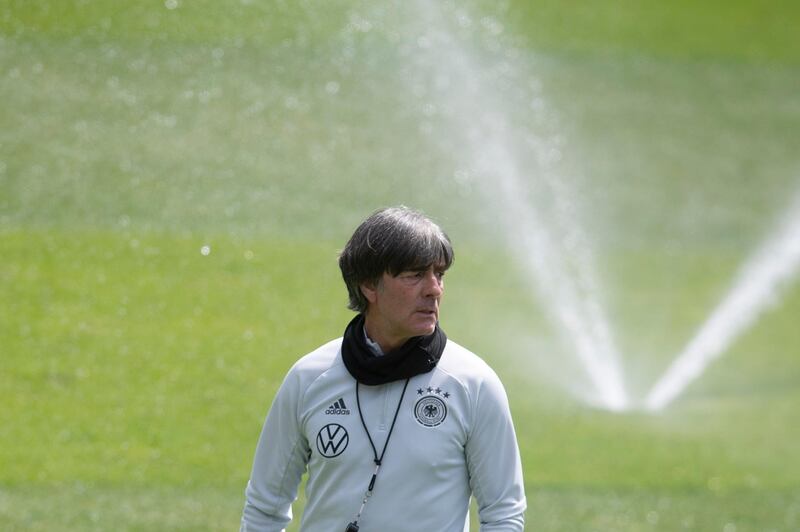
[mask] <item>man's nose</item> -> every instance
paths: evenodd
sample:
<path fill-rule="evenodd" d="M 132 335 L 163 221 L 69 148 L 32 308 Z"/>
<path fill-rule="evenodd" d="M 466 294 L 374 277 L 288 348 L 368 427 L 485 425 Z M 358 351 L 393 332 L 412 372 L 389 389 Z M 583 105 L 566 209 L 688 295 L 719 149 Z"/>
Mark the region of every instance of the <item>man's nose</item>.
<path fill-rule="evenodd" d="M 437 273 L 432 271 L 428 271 L 425 276 L 425 295 L 433 297 L 441 296 L 444 288 L 442 276 Z"/>

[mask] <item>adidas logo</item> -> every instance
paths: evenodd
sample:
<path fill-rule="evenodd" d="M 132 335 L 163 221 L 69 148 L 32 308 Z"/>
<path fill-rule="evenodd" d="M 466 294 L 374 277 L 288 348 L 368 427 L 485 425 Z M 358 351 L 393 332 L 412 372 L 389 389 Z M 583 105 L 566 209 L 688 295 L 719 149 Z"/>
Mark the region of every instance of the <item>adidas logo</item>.
<path fill-rule="evenodd" d="M 325 411 L 325 415 L 350 415 L 350 410 L 346 406 L 344 402 L 343 398 L 339 398 L 338 400 L 327 409 Z"/>

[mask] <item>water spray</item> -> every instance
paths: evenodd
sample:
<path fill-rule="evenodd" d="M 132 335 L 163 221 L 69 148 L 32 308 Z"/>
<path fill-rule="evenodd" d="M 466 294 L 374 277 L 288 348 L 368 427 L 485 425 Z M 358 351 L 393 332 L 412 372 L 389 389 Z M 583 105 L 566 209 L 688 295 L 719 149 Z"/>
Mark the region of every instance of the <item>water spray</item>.
<path fill-rule="evenodd" d="M 484 72 L 473 57 L 448 31 L 435 3 L 422 2 L 418 11 L 425 15 L 426 32 L 422 38 L 431 54 L 424 56 L 424 63 L 416 65 L 432 78 L 444 74 L 451 82 L 441 107 L 448 109 L 453 131 L 449 136 L 463 146 L 467 164 L 486 197 L 499 206 L 496 219 L 507 235 L 519 262 L 525 269 L 555 323 L 572 346 L 594 389 L 586 398 L 599 407 L 617 411 L 627 409 L 629 403 L 623 382 L 619 356 L 600 300 L 594 265 L 589 246 L 574 212 L 571 192 L 567 188 L 562 175 L 554 173 L 551 163 L 541 157 L 537 160 L 535 184 L 520 169 L 514 139 L 517 135 L 509 121 L 511 114 L 480 81 Z M 556 205 L 555 216 L 545 216 L 535 208 L 530 188 L 544 195 Z M 557 149 L 552 138 L 537 134 L 538 152 L 545 154 Z M 578 240 L 580 249 L 565 242 Z"/>
<path fill-rule="evenodd" d="M 794 277 L 800 267 L 800 195 L 799 193 L 785 219 L 776 232 L 741 270 L 731 289 L 680 355 L 674 361 L 646 398 L 645 405 L 648 410 L 661 410 L 681 394 L 688 385 L 702 374 L 709 364 L 721 355 L 737 337 L 750 327 L 767 308 L 777 300 L 778 288 Z"/>

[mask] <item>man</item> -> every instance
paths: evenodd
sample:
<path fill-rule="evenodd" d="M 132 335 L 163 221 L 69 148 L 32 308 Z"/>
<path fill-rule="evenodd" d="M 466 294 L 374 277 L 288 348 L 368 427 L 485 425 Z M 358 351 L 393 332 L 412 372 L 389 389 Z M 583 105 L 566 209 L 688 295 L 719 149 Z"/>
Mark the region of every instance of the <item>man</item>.
<path fill-rule="evenodd" d="M 471 493 L 477 500 L 482 532 L 523 531 L 526 505 L 519 452 L 505 392 L 496 374 L 476 355 L 448 339 L 438 325 L 444 274 L 454 260 L 451 242 L 439 226 L 417 211 L 401 207 L 376 211 L 358 227 L 340 255 L 339 264 L 349 295 L 349 307 L 358 313 L 346 328 L 343 337 L 326 344 L 299 360 L 288 373 L 273 402 L 258 443 L 242 520 L 241 531 L 282 531 L 291 519 L 291 508 L 303 473 L 307 470 L 306 503 L 300 527 L 303 532 L 409 532 L 461 532 L 469 530 L 468 507 Z"/>

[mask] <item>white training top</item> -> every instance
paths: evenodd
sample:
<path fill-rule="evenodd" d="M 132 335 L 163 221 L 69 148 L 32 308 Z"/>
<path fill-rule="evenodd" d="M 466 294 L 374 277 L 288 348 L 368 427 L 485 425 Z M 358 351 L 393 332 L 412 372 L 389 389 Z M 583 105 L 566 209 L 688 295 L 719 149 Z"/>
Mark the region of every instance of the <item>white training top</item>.
<path fill-rule="evenodd" d="M 526 505 L 520 457 L 505 390 L 493 370 L 476 355 L 449 340 L 435 369 L 410 379 L 377 480 L 359 522 L 360 532 L 463 532 L 469 530 L 468 509 L 471 492 L 477 499 L 481 532 L 522 532 Z M 303 532 L 341 532 L 355 518 L 375 468 L 373 451 L 360 420 L 356 402 L 356 382 L 342 362 L 340 338 L 326 344 L 299 360 L 290 370 L 273 401 L 258 443 L 241 525 L 242 532 L 279 532 L 291 519 L 291 504 L 296 498 L 301 476 L 307 470 L 306 503 L 300 527 Z M 375 386 L 359 385 L 360 407 L 379 456 L 384 446 L 406 380 Z"/>

